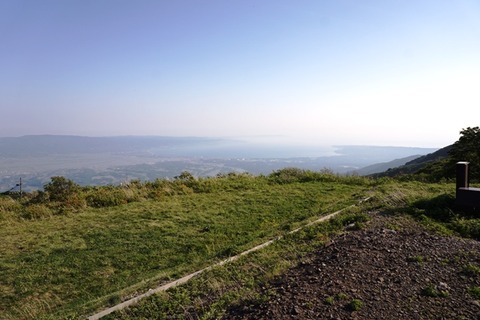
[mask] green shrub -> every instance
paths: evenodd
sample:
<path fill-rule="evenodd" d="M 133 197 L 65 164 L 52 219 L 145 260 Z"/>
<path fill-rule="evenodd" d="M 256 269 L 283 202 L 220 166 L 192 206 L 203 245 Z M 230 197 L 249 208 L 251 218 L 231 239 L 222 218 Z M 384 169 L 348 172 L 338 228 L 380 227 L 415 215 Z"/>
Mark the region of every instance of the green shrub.
<path fill-rule="evenodd" d="M 348 299 L 348 295 L 344 293 L 338 293 L 336 296 L 337 299 L 340 300 L 344 300 Z"/>
<path fill-rule="evenodd" d="M 268 176 L 271 181 L 276 183 L 283 184 L 293 183 L 296 182 L 300 182 L 305 179 L 305 177 L 306 171 L 298 168 L 292 168 L 294 167 L 290 168 L 286 168 L 275 171 Z"/>
<path fill-rule="evenodd" d="M 416 256 L 411 256 L 407 258 L 407 261 L 410 262 L 416 262 L 420 264 L 421 264 L 427 260 L 424 256 L 418 255 Z"/>
<path fill-rule="evenodd" d="M 44 185 L 44 189 L 48 194 L 50 200 L 54 201 L 58 201 L 62 202 L 67 200 L 71 196 L 79 191 L 80 188 L 79 185 L 72 181 L 61 176 L 53 176 L 50 182 Z"/>
<path fill-rule="evenodd" d="M 17 201 L 8 196 L 1 196 L 0 194 L 0 221 L 5 220 L 18 218 L 19 215 L 22 210 L 22 205 Z"/>
<path fill-rule="evenodd" d="M 327 169 L 320 171 L 314 171 L 301 169 L 293 167 L 288 167 L 290 168 L 285 168 L 275 171 L 268 176 L 269 181 L 280 184 L 285 184 L 303 182 L 311 182 L 315 181 L 320 182 L 334 182 L 342 179 L 341 177 L 336 175 L 331 171 Z"/>
<path fill-rule="evenodd" d="M 113 187 L 102 187 L 100 188 L 96 188 L 91 190 L 86 197 L 86 201 L 89 206 L 94 207 L 106 207 L 115 206 L 128 203 L 128 199 L 126 193 L 121 190 L 121 189 Z"/>
<path fill-rule="evenodd" d="M 480 299 L 480 287 L 477 287 L 476 286 L 469 288 L 469 290 L 468 291 L 470 295 L 476 299 Z"/>
<path fill-rule="evenodd" d="M 31 198 L 29 202 L 32 204 L 34 203 L 37 204 L 45 204 L 49 202 L 50 201 L 48 193 L 43 191 L 34 191 L 36 192 L 32 193 Z"/>
<path fill-rule="evenodd" d="M 320 171 L 303 170 L 298 168 L 291 167 L 278 170 L 271 173 L 267 178 L 271 183 L 286 184 L 293 183 L 316 182 L 338 182 L 343 184 L 356 185 L 366 185 L 371 184 L 373 180 L 369 179 L 369 178 L 356 175 L 343 175 L 334 174 L 330 169 L 324 169 Z"/>
<path fill-rule="evenodd" d="M 480 239 L 480 219 L 456 219 L 456 220 L 451 223 L 450 222 L 450 227 L 464 237 L 476 239 Z"/>
<path fill-rule="evenodd" d="M 325 303 L 328 305 L 334 305 L 335 300 L 334 297 L 330 296 L 325 299 Z"/>
<path fill-rule="evenodd" d="M 157 199 L 162 199 L 163 197 L 168 196 L 175 194 L 175 187 L 174 187 L 172 182 L 164 179 L 156 179 L 155 181 L 151 182 L 146 182 L 145 185 L 146 191 L 147 189 L 147 194 L 148 198 L 154 199 L 159 200 Z"/>
<path fill-rule="evenodd" d="M 8 196 L 0 196 L 0 212 L 18 212 L 21 208 L 21 204 L 17 201 Z"/>
<path fill-rule="evenodd" d="M 82 209 L 86 208 L 87 204 L 86 200 L 83 195 L 79 192 L 71 194 L 63 201 L 63 202 L 61 206 L 62 208 L 69 209 L 73 209 L 77 210 L 78 209 Z"/>
<path fill-rule="evenodd" d="M 356 311 L 360 310 L 363 306 L 363 301 L 358 299 L 353 299 L 347 306 L 348 309 L 352 311 Z"/>
<path fill-rule="evenodd" d="M 188 193 L 189 192 L 185 193 L 185 190 L 190 189 L 193 191 L 197 189 L 199 189 L 199 182 L 191 173 L 187 171 L 183 171 L 180 175 L 175 177 L 174 180 L 177 186 L 179 186 L 179 190 L 183 193 L 188 194 Z"/>
<path fill-rule="evenodd" d="M 432 297 L 437 298 L 435 297 L 440 297 L 444 298 L 449 296 L 448 291 L 442 290 L 437 289 L 436 287 L 430 284 L 428 286 L 422 289 L 421 294 L 422 295 L 428 297 Z"/>
<path fill-rule="evenodd" d="M 50 208 L 43 204 L 33 204 L 31 205 L 26 207 L 22 213 L 22 218 L 34 220 L 51 217 L 53 215 L 53 211 Z"/>
<path fill-rule="evenodd" d="M 472 277 L 479 275 L 477 276 L 480 276 L 480 267 L 470 263 L 466 265 L 465 265 L 463 269 L 463 273 L 469 276 L 473 276 Z"/>
<path fill-rule="evenodd" d="M 174 190 L 175 192 L 175 194 L 186 195 L 195 193 L 194 192 L 194 190 L 190 187 L 182 183 L 178 183 L 180 184 L 177 184 Z"/>

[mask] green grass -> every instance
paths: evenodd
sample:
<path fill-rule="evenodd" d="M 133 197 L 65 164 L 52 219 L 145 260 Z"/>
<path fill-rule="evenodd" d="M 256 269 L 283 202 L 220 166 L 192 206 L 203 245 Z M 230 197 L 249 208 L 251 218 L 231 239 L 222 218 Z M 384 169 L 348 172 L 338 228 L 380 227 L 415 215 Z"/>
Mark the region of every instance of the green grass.
<path fill-rule="evenodd" d="M 330 296 L 325 299 L 325 303 L 328 305 L 334 305 L 335 301 L 335 298 L 331 296 Z"/>
<path fill-rule="evenodd" d="M 427 185 L 414 182 L 399 183 L 395 181 L 386 180 L 364 191 L 373 197 L 370 201 L 350 209 L 336 218 L 326 223 L 310 228 L 281 241 L 272 246 L 262 250 L 233 263 L 202 275 L 187 284 L 149 298 L 132 307 L 107 317 L 109 319 L 164 318 L 188 318 L 215 319 L 221 317 L 226 308 L 232 305 L 254 305 L 272 297 L 271 293 L 260 290 L 266 282 L 295 264 L 302 255 L 314 250 L 316 246 L 321 245 L 334 233 L 343 230 L 345 226 L 353 222 L 367 222 L 369 217 L 363 213 L 373 210 L 380 210 L 385 213 L 397 215 L 409 214 L 415 216 L 416 205 L 417 201 L 425 201 L 453 191 L 453 184 L 439 184 Z M 345 306 L 348 310 L 355 311 L 363 308 L 363 302 L 355 299 L 349 301 L 348 295 L 341 293 L 336 296 L 326 298 L 325 303 L 330 305 L 340 301 L 348 302 Z M 443 296 L 448 293 L 441 292 L 439 296 Z"/>
<path fill-rule="evenodd" d="M 363 308 L 364 304 L 362 300 L 358 299 L 352 299 L 347 306 L 347 309 L 351 311 L 358 311 Z"/>
<path fill-rule="evenodd" d="M 0 268 L 2 275 L 0 286 L 0 312 L 6 319 L 21 318 L 62 317 L 69 314 L 79 315 L 99 307 L 115 303 L 141 290 L 192 272 L 286 232 L 314 218 L 354 203 L 360 196 L 364 187 L 360 184 L 314 181 L 283 184 L 272 183 L 262 176 L 245 181 L 227 181 L 223 187 L 211 188 L 210 192 L 163 195 L 160 200 L 147 200 L 103 208 L 88 207 L 36 219 L 16 219 L 11 216 L 0 221 Z"/>
<path fill-rule="evenodd" d="M 343 293 L 338 293 L 336 296 L 337 299 L 341 301 L 343 300 L 347 300 L 349 298 L 347 294 Z"/>
<path fill-rule="evenodd" d="M 438 298 L 436 297 L 445 298 L 449 296 L 449 295 L 448 291 L 440 290 L 438 289 L 434 286 L 430 284 L 429 285 L 421 290 L 421 295 L 422 295 L 426 297 Z"/>
<path fill-rule="evenodd" d="M 416 256 L 414 256 L 408 257 L 407 261 L 410 262 L 416 262 L 420 264 L 423 264 L 426 260 L 427 262 L 427 258 L 423 257 L 425 256 L 418 255 Z"/>
<path fill-rule="evenodd" d="M 469 294 L 474 298 L 478 300 L 480 300 L 480 287 L 473 286 L 468 289 Z"/>
<path fill-rule="evenodd" d="M 104 319 L 166 319 L 170 318 L 183 319 L 219 319 L 228 307 L 239 305 L 257 305 L 275 295 L 275 291 L 260 290 L 266 283 L 296 264 L 301 258 L 317 247 L 323 244 L 332 236 L 344 230 L 346 220 L 357 219 L 363 215 L 346 211 L 330 221 L 305 228 L 300 232 L 288 235 L 270 246 L 243 257 L 236 261 L 210 270 L 193 279 L 186 284 L 147 298 L 129 308 L 109 315 Z M 324 302 L 328 304 L 334 304 L 336 300 L 345 302 L 349 297 L 345 294 L 340 294 L 335 297 L 329 297 Z"/>
<path fill-rule="evenodd" d="M 216 318 L 230 305 L 244 302 L 257 304 L 268 297 L 268 293 L 258 291 L 262 284 L 294 265 L 299 258 L 327 240 L 334 233 L 353 223 L 361 228 L 369 221 L 365 212 L 377 210 L 392 215 L 409 214 L 426 226 L 449 233 L 460 233 L 453 222 L 460 221 L 473 231 L 478 219 L 461 216 L 450 208 L 454 185 L 396 181 L 388 179 L 374 181 L 358 177 L 341 177 L 325 173 L 313 173 L 289 169 L 267 176 L 229 175 L 207 179 L 198 179 L 185 175 L 173 182 L 135 183 L 126 189 L 110 187 L 104 189 L 86 188 L 63 203 L 50 203 L 37 196 L 35 203 L 19 202 L 6 197 L 0 197 L 0 312 L 4 319 L 37 319 L 76 318 L 91 314 L 96 310 L 115 304 L 146 290 L 200 269 L 294 229 L 325 214 L 344 208 L 367 196 L 373 197 L 370 201 L 348 210 L 332 221 L 311 227 L 287 236 L 273 245 L 244 257 L 233 263 L 212 269 L 184 285 L 151 297 L 134 307 L 116 314 L 110 318 L 164 318 L 195 314 L 204 319 Z M 475 233 L 464 231 L 467 236 Z"/>
<path fill-rule="evenodd" d="M 479 266 L 472 264 L 468 264 L 464 266 L 463 271 L 464 274 L 472 277 L 479 276 L 480 276 L 480 266 Z"/>

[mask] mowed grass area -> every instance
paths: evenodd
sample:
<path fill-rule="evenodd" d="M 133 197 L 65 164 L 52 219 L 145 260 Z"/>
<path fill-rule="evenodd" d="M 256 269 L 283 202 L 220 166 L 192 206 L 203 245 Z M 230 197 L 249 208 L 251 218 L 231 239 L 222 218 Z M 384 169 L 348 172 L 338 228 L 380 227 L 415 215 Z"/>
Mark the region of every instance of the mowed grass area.
<path fill-rule="evenodd" d="M 303 182 L 294 180 L 280 183 L 266 177 L 241 177 L 211 178 L 208 184 L 216 186 L 200 192 L 188 189 L 184 194 L 161 195 L 153 199 L 148 197 L 122 205 L 99 208 L 86 207 L 40 218 L 27 220 L 8 213 L 8 206 L 12 206 L 10 199 L 3 199 L 0 206 L 0 319 L 72 318 L 87 315 L 97 309 L 111 305 L 157 285 L 177 278 L 247 249 L 290 230 L 316 218 L 354 203 L 366 196 L 366 191 L 373 185 L 370 180 L 358 178 L 340 178 L 332 176 L 324 179 L 307 179 Z"/>
<path fill-rule="evenodd" d="M 151 296 L 128 308 L 110 314 L 104 319 L 221 319 L 225 311 L 230 307 L 245 305 L 255 305 L 272 298 L 265 289 L 267 283 L 301 261 L 302 257 L 328 243 L 337 235 L 345 231 L 346 225 L 350 231 L 365 227 L 370 218 L 369 212 L 374 211 L 382 214 L 398 216 L 399 221 L 406 219 L 419 223 L 435 232 L 465 236 L 480 239 L 480 218 L 456 211 L 454 204 L 455 185 L 451 183 L 427 183 L 408 181 L 383 180 L 374 182 L 363 191 L 370 196 L 369 200 L 347 208 L 331 220 L 304 228 L 299 232 L 287 235 L 282 239 L 263 249 L 242 257 L 238 260 L 209 270 L 185 284 Z M 397 231 L 400 225 L 392 224 L 391 228 Z M 469 228 L 457 228 L 468 224 Z"/>
<path fill-rule="evenodd" d="M 256 304 L 269 299 L 268 293 L 261 289 L 266 283 L 284 272 L 290 267 L 295 266 L 301 258 L 319 246 L 325 244 L 329 238 L 344 229 L 346 225 L 353 223 L 363 224 L 370 218 L 366 215 L 361 213 L 349 207 L 333 219 L 329 221 L 306 227 L 299 232 L 288 234 L 271 245 L 242 257 L 233 262 L 218 266 L 206 271 L 185 284 L 151 296 L 128 308 L 108 315 L 103 319 L 220 319 L 227 308 L 239 304 Z"/>

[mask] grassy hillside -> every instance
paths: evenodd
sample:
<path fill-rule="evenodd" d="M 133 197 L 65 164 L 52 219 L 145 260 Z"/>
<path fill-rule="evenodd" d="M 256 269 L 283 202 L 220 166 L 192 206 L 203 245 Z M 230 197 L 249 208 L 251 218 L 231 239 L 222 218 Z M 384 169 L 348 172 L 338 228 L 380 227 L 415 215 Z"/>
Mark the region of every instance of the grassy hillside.
<path fill-rule="evenodd" d="M 437 166 L 441 163 L 443 164 L 448 157 L 452 147 L 451 145 L 440 149 L 432 153 L 422 156 L 416 158 L 409 161 L 402 165 L 396 167 L 392 166 L 386 171 L 372 174 L 372 176 L 377 177 L 396 177 L 402 175 L 416 174 L 423 169 L 426 169 L 432 166 Z M 453 178 L 454 171 L 452 172 L 441 172 L 447 175 L 443 178 Z M 435 176 L 431 175 L 429 177 L 433 178 Z"/>
<path fill-rule="evenodd" d="M 455 178 L 455 166 L 457 162 L 462 161 L 470 162 L 470 181 L 475 183 L 480 182 L 480 127 L 468 127 L 461 130 L 459 140 L 453 144 L 440 149 L 435 152 L 431 153 L 408 162 L 404 165 L 394 168 L 389 169 L 384 172 L 370 175 L 375 178 L 384 177 L 400 177 L 404 179 L 428 181 L 433 182 L 444 181 L 448 180 L 452 182 Z"/>
<path fill-rule="evenodd" d="M 2 275 L 0 286 L 0 311 L 2 318 L 18 319 L 54 318 L 86 314 L 94 309 L 120 301 L 136 292 L 194 271 L 286 232 L 315 218 L 351 204 L 362 198 L 373 182 L 356 177 L 340 178 L 329 173 L 316 173 L 286 168 L 269 176 L 230 175 L 198 180 L 185 173 L 173 181 L 160 180 L 153 183 L 136 182 L 129 186 L 121 187 L 82 188 L 57 176 L 43 193 L 26 195 L 20 200 L 4 195 L 0 199 L 0 268 Z"/>
<path fill-rule="evenodd" d="M 325 246 L 335 245 L 339 233 L 363 228 L 370 218 L 369 213 L 373 211 L 414 224 L 420 224 L 428 230 L 445 235 L 462 235 L 480 239 L 480 220 L 457 210 L 453 204 L 452 184 L 427 184 L 415 182 L 385 181 L 366 191 L 372 196 L 371 200 L 349 208 L 332 220 L 326 223 L 306 228 L 297 234 L 289 235 L 275 244 L 232 263 L 215 268 L 195 278 L 186 284 L 147 298 L 134 306 L 107 316 L 106 319 L 178 319 L 220 319 L 224 314 L 225 310 L 233 305 L 239 308 L 254 306 L 275 298 L 276 291 L 268 291 L 272 283 L 284 286 L 295 287 L 297 283 L 285 283 L 285 278 L 277 277 L 298 264 L 306 263 L 305 277 L 314 279 L 318 274 L 317 269 L 312 269 L 303 258 Z M 401 232 L 402 224 L 396 222 L 379 231 L 385 237 L 385 232 Z M 314 308 L 314 302 L 290 296 L 301 309 L 300 304 L 306 309 Z M 471 276 L 478 278 L 480 265 L 470 263 L 466 268 Z M 470 287 L 473 297 L 478 289 L 472 280 Z M 374 302 L 381 305 L 388 303 L 382 299 Z M 356 288 L 343 288 L 343 292 L 351 292 Z M 323 304 L 334 304 L 339 302 L 326 300 Z M 335 264 L 335 261 L 327 260 L 326 265 Z M 362 250 L 358 248 L 342 248 L 346 250 Z M 342 274 L 338 278 L 339 283 L 346 275 Z M 300 296 L 303 288 L 296 288 Z M 422 259 L 422 257 L 413 257 L 409 259 Z M 262 319 L 270 318 L 265 315 Z M 360 278 L 364 275 L 358 274 Z"/>
<path fill-rule="evenodd" d="M 379 163 L 368 166 L 354 171 L 355 173 L 363 176 L 368 175 L 372 175 L 376 173 L 382 173 L 388 170 L 393 170 L 390 168 L 396 168 L 402 166 L 411 161 L 420 157 L 422 157 L 419 155 L 413 155 L 408 157 L 397 159 L 387 162 Z"/>

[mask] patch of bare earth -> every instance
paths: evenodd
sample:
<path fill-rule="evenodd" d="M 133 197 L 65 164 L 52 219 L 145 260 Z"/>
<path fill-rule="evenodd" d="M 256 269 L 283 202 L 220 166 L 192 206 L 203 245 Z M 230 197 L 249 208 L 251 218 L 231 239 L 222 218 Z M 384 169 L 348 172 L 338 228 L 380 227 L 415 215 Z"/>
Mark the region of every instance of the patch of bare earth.
<path fill-rule="evenodd" d="M 286 273 L 265 286 L 262 290 L 269 298 L 263 303 L 244 301 L 242 305 L 232 306 L 223 319 L 480 319 L 480 303 L 471 292 L 473 288 L 480 288 L 480 241 L 438 235 L 427 231 L 409 219 L 372 214 L 372 221 L 362 230 L 348 232 L 332 240 L 330 244 L 319 249 Z"/>

